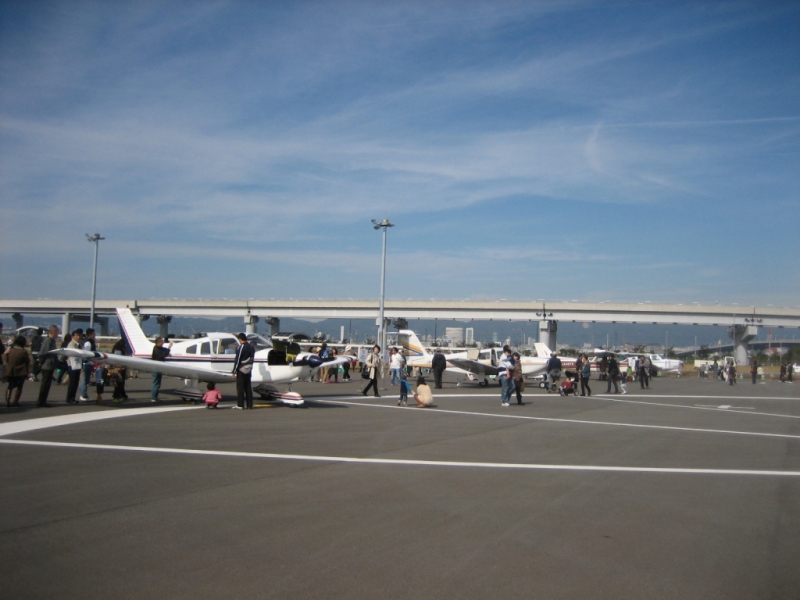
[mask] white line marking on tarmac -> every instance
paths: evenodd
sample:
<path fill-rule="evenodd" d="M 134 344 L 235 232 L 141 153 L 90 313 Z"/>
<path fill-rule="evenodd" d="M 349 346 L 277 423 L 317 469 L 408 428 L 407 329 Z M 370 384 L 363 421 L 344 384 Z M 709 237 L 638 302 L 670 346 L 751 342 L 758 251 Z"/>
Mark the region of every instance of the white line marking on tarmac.
<path fill-rule="evenodd" d="M 696 399 L 723 399 L 732 398 L 738 400 L 778 400 L 799 401 L 800 398 L 787 397 L 741 396 L 727 396 L 723 395 L 719 396 L 695 395 L 659 394 L 660 393 L 644 394 L 633 394 L 629 393 L 625 395 L 631 398 L 673 398 Z M 499 401 L 500 395 L 498 387 L 498 393 L 490 394 L 463 394 L 445 393 L 436 395 L 437 398 L 443 397 L 464 398 L 495 398 Z M 563 397 L 556 393 L 548 394 L 542 393 L 540 394 L 530 394 L 525 396 L 526 399 L 542 398 L 564 399 L 568 397 Z M 593 393 L 591 397 L 604 396 L 609 395 L 604 393 Z"/>
<path fill-rule="evenodd" d="M 195 406 L 168 406 L 164 407 L 152 406 L 151 407 L 77 413 L 66 415 L 28 419 L 0 424 L 0 436 L 4 436 L 60 426 L 125 417 L 196 409 L 205 407 Z"/>
<path fill-rule="evenodd" d="M 690 405 L 671 404 L 655 402 L 645 402 L 606 396 L 601 394 L 591 396 L 612 402 L 635 404 L 640 404 L 652 406 L 658 406 L 672 408 L 684 408 L 698 410 L 712 410 L 717 411 L 724 406 L 728 407 L 727 412 L 752 415 L 773 417 L 795 419 L 800 419 L 800 416 L 775 413 L 753 412 L 743 412 L 737 409 L 745 408 L 748 410 L 754 410 L 753 408 L 741 407 L 733 407 L 730 405 L 714 406 L 700 405 Z"/>
<path fill-rule="evenodd" d="M 0 444 L 64 448 L 106 450 L 186 455 L 269 459 L 341 463 L 350 463 L 382 465 L 505 469 L 567 471 L 678 474 L 699 474 L 795 477 L 800 477 L 800 471 L 721 469 L 635 467 L 580 465 L 557 465 L 549 464 L 436 461 L 401 459 L 385 459 L 265 453 L 257 453 L 234 451 L 222 451 L 112 445 L 0 439 Z"/>
<path fill-rule="evenodd" d="M 693 428 L 672 426 L 652 425 L 570 419 L 527 416 L 523 415 L 484 413 L 433 408 L 418 409 L 406 407 L 399 407 L 394 405 L 374 404 L 363 402 L 351 402 L 342 400 L 328 399 L 329 400 L 314 400 L 321 403 L 341 404 L 408 411 L 420 413 L 439 413 L 495 418 L 556 422 L 574 424 L 579 424 L 664 430 L 724 434 L 795 439 L 800 439 L 800 435 L 738 431 L 734 430 L 722 430 L 702 428 Z"/>
<path fill-rule="evenodd" d="M 717 406 L 709 405 L 695 405 L 695 407 L 709 408 L 723 410 L 736 409 L 730 412 L 735 412 L 738 410 L 756 410 L 752 407 L 735 407 L 731 405 L 721 405 Z M 757 412 L 752 414 L 758 414 Z"/>

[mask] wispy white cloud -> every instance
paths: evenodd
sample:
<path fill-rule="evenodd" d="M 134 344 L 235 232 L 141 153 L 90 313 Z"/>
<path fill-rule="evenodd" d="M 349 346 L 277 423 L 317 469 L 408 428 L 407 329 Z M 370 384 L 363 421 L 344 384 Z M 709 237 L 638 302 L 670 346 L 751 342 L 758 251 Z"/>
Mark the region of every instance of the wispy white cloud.
<path fill-rule="evenodd" d="M 219 2 L 193 5 L 137 3 L 118 10 L 91 4 L 92 11 L 52 6 L 26 36 L 7 36 L 0 48 L 0 202 L 9 233 L 2 241 L 4 260 L 22 256 L 36 226 L 58 231 L 113 230 L 117 241 L 105 251 L 119 261 L 135 255 L 150 268 L 164 255 L 185 266 L 197 261 L 259 262 L 284 277 L 288 266 L 335 287 L 317 268 L 319 248 L 337 265 L 358 265 L 363 239 L 350 224 L 380 212 L 402 222 L 429 215 L 424 230 L 444 249 L 430 253 L 399 252 L 396 270 L 408 275 L 442 255 L 452 267 L 445 282 L 420 276 L 429 287 L 453 285 L 468 291 L 472 275 L 515 260 L 582 271 L 584 263 L 611 269 L 627 260 L 616 248 L 636 245 L 646 255 L 639 264 L 659 264 L 674 277 L 693 264 L 689 248 L 669 246 L 669 229 L 683 227 L 692 211 L 743 210 L 755 192 L 769 197 L 771 208 L 795 203 L 798 175 L 785 168 L 798 154 L 797 78 L 770 78 L 773 101 L 744 104 L 751 88 L 698 80 L 706 71 L 723 71 L 736 82 L 744 57 L 734 49 L 717 65 L 699 53 L 690 60 L 675 57 L 688 45 L 717 44 L 729 31 L 775 22 L 774 15 L 751 9 L 728 10 L 693 21 L 682 11 L 576 2 L 492 5 L 266 5 Z M 724 217 L 709 221 L 707 236 L 735 239 L 724 227 L 736 224 Z M 513 252 L 497 252 L 496 235 L 510 232 Z M 571 235 L 583 242 L 552 253 L 555 243 Z M 39 243 L 57 253 L 62 236 L 48 236 Z M 665 262 L 651 244 L 680 255 Z M 616 215 L 630 215 L 634 229 L 626 229 Z M 601 279 L 589 271 L 583 279 L 596 285 Z M 606 233 L 633 234 L 631 242 Z"/>

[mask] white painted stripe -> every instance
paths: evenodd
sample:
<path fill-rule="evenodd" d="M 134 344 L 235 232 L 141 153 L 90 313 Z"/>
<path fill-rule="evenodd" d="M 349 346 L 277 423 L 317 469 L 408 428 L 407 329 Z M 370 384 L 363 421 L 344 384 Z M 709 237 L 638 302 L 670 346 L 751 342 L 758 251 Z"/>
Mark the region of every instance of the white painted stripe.
<path fill-rule="evenodd" d="M 145 408 L 119 409 L 115 410 L 84 412 L 58 416 L 28 419 L 0 424 L 0 436 L 4 436 L 54 427 L 82 423 L 125 417 L 153 414 L 158 414 L 168 412 L 206 408 L 202 406 L 152 406 Z"/>
<path fill-rule="evenodd" d="M 647 394 L 633 394 L 629 392 L 626 396 L 634 398 L 661 398 L 710 399 L 724 399 L 729 398 L 739 400 L 777 400 L 800 401 L 800 398 L 788 397 L 745 396 L 731 395 L 720 395 L 716 396 L 698 395 L 661 394 L 657 393 Z M 440 393 L 436 394 L 437 398 L 444 397 L 451 398 L 493 398 L 500 399 L 500 389 L 498 385 L 498 392 L 490 394 L 475 394 Z M 545 392 L 533 394 L 525 394 L 523 398 L 530 399 L 559 399 L 575 398 L 572 395 L 565 397 L 557 393 L 548 394 Z M 607 396 L 608 394 L 594 392 L 591 397 L 603 396 Z M 393 390 L 380 390 L 383 391 L 395 391 Z"/>
<path fill-rule="evenodd" d="M 625 423 L 557 418 L 539 417 L 523 415 L 486 413 L 430 408 L 420 409 L 362 402 L 352 402 L 332 399 L 330 400 L 313 400 L 320 403 L 343 404 L 379 408 L 391 409 L 423 414 L 428 413 L 453 414 L 491 418 L 525 420 L 601 426 L 638 428 L 690 432 L 741 435 L 748 436 L 800 439 L 800 435 L 754 432 L 700 428 Z M 716 412 L 722 412 L 716 409 Z"/>
<path fill-rule="evenodd" d="M 106 450 L 185 455 L 267 459 L 382 465 L 501 469 L 600 472 L 682 474 L 712 474 L 716 475 L 800 477 L 800 471 L 671 468 L 576 465 L 535 464 L 527 463 L 499 463 L 386 459 L 286 454 L 244 452 L 132 446 L 34 441 L 0 439 L 0 444 L 81 449 Z"/>
<path fill-rule="evenodd" d="M 656 402 L 645 402 L 637 401 L 615 397 L 610 397 L 601 394 L 591 396 L 612 402 L 635 404 L 673 408 L 684 408 L 696 410 L 710 410 L 720 412 L 720 406 L 688 405 L 660 403 Z M 749 412 L 756 410 L 751 408 L 746 412 L 740 407 L 735 407 L 725 410 L 725 412 L 752 415 L 775 417 L 779 418 L 800 419 L 800 416 L 777 413 Z"/>

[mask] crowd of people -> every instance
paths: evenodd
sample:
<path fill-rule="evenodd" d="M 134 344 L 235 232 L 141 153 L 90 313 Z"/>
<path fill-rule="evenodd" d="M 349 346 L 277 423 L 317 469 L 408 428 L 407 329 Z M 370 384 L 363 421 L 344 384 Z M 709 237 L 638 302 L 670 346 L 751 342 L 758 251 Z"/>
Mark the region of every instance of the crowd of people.
<path fill-rule="evenodd" d="M 50 354 L 52 350 L 68 348 L 93 352 L 97 351 L 96 334 L 94 328 L 74 330 L 60 338 L 59 326 L 51 325 L 46 332 L 41 328 L 37 329 L 28 349 L 25 336 L 15 336 L 7 349 L 0 340 L 4 368 L 3 375 L 8 384 L 6 391 L 6 407 L 17 408 L 26 381 L 39 382 L 38 406 L 47 407 L 52 384 L 62 385 L 66 377 L 67 388 L 65 400 L 67 404 L 91 403 L 90 390 L 94 385 L 94 403 L 102 403 L 106 386 L 113 386 L 112 400 L 118 403 L 128 399 L 124 384 L 128 376 L 126 367 L 109 365 L 75 355 L 66 357 Z M 317 373 L 318 382 L 338 383 L 341 369 L 342 382 L 350 382 L 350 369 L 359 369 L 366 383 L 360 392 L 366 396 L 371 390 L 375 397 L 380 397 L 379 382 L 384 366 L 380 346 L 374 345 L 362 363 L 345 361 L 329 367 L 324 365 L 337 357 L 337 350 L 324 343 L 314 351 L 323 362 Z M 398 405 L 407 406 L 410 395 L 421 409 L 432 405 L 433 393 L 419 368 L 411 369 L 400 348 L 390 348 L 388 360 L 391 386 L 400 387 Z M 574 371 L 562 371 L 562 363 L 558 353 L 554 351 L 545 366 L 545 387 L 548 393 L 574 394 L 591 397 L 590 379 L 592 366 L 586 353 L 577 357 Z M 648 389 L 654 366 L 647 355 L 630 358 L 624 371 L 612 354 L 598 362 L 599 380 L 607 382 L 606 394 L 626 394 L 628 381 L 639 382 L 642 389 Z M 501 386 L 501 406 L 510 406 L 513 397 L 521 405 L 525 382 L 520 354 L 506 345 L 498 364 L 499 372 L 497 378 Z M 238 400 L 236 409 L 253 409 L 251 378 L 255 352 L 244 333 L 238 335 L 239 342 L 233 368 Z M 700 376 L 719 378 L 731 385 L 736 385 L 737 367 L 731 360 L 720 366 L 715 360 L 713 365 L 701 367 Z M 433 389 L 442 389 L 442 376 L 447 367 L 447 359 L 439 348 L 433 354 L 430 368 L 434 382 Z M 165 361 L 173 344 L 159 337 L 155 342 L 151 358 L 156 361 Z M 203 398 L 209 408 L 215 408 L 222 398 L 214 383 L 209 383 Z M 158 402 L 163 373 L 153 372 L 150 396 L 151 402 Z M 780 381 L 792 382 L 793 368 L 781 363 Z M 761 371 L 755 359 L 750 364 L 753 384 Z M 124 342 L 120 338 L 113 347 L 112 353 L 125 354 Z M 412 390 L 408 377 L 416 377 L 416 389 Z M 345 348 L 345 354 L 350 354 L 350 348 Z"/>
<path fill-rule="evenodd" d="M 129 399 L 124 387 L 128 371 L 123 367 L 110 366 L 76 356 L 64 357 L 49 353 L 54 350 L 66 348 L 96 352 L 96 331 L 92 328 L 85 330 L 79 328 L 59 339 L 60 331 L 58 326 L 50 325 L 45 336 L 43 328 L 37 329 L 31 343 L 31 353 L 27 348 L 27 339 L 23 336 L 16 336 L 7 350 L 0 341 L 0 352 L 3 356 L 4 374 L 8 382 L 6 393 L 6 407 L 19 408 L 19 400 L 26 381 L 39 382 L 37 406 L 45 408 L 52 405 L 48 402 L 53 381 L 62 386 L 66 377 L 67 390 L 65 400 L 67 404 L 89 403 L 93 385 L 95 403 L 102 404 L 106 385 L 113 385 L 112 399 L 117 403 Z M 124 354 L 124 343 L 120 339 L 111 351 L 120 354 Z"/>

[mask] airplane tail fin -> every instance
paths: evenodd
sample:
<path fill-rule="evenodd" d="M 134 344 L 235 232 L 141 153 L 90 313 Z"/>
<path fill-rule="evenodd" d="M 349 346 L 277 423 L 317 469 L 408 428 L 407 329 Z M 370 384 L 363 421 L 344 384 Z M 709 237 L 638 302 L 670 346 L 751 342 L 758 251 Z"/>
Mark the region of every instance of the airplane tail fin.
<path fill-rule="evenodd" d="M 117 313 L 123 338 L 125 339 L 126 349 L 130 349 L 130 354 L 134 356 L 142 356 L 151 357 L 154 345 L 146 336 L 138 322 L 129 308 L 118 308 Z"/>
<path fill-rule="evenodd" d="M 407 358 L 425 358 L 430 356 L 427 352 L 415 333 L 411 330 L 400 330 L 398 333 L 398 341 L 401 345 L 403 349 L 403 355 Z"/>
<path fill-rule="evenodd" d="M 547 358 L 551 357 L 551 351 L 549 347 L 545 344 L 541 342 L 537 342 L 534 344 L 538 357 Z"/>

